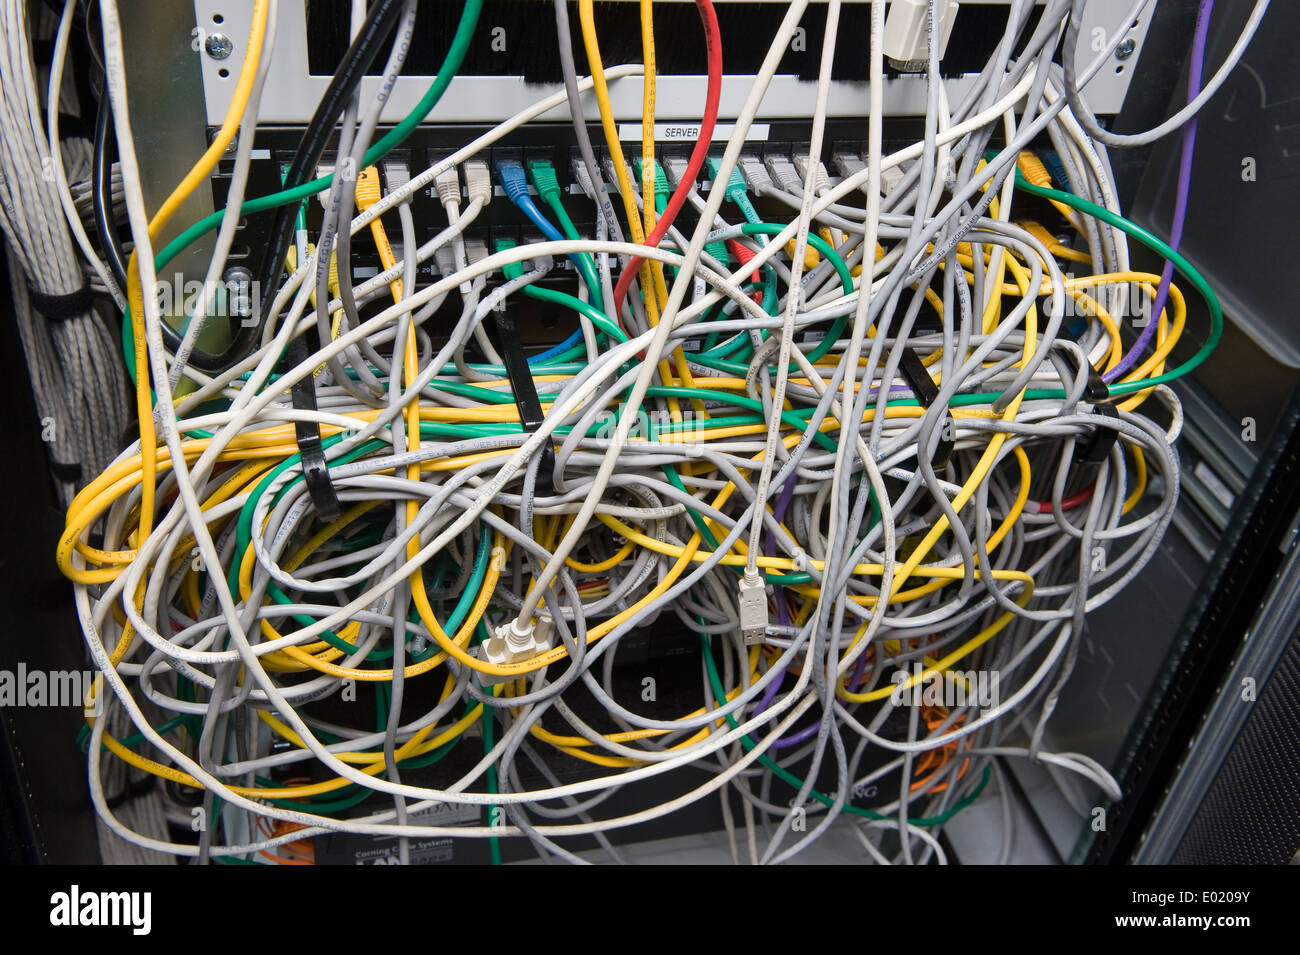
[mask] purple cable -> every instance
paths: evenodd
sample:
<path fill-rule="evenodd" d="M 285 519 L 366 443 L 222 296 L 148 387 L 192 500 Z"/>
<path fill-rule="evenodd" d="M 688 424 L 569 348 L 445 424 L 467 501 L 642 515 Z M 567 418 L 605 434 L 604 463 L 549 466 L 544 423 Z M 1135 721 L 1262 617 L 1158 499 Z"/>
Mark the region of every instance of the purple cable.
<path fill-rule="evenodd" d="M 788 671 L 782 670 L 779 676 L 774 679 L 765 692 L 754 712 L 752 715 L 757 716 L 766 710 L 779 691 Z"/>
<path fill-rule="evenodd" d="M 773 510 L 774 518 L 778 523 L 783 520 L 784 515 L 792 501 L 795 487 L 797 482 L 795 474 L 791 474 L 783 486 Z M 774 549 L 775 539 L 773 532 L 769 529 L 764 531 L 764 544 L 766 552 L 770 552 Z M 892 394 L 898 393 L 910 395 L 912 391 L 905 385 L 893 385 L 890 390 Z M 868 397 L 878 395 L 879 390 L 877 386 L 871 386 Z M 777 588 L 779 593 L 783 588 Z"/>
<path fill-rule="evenodd" d="M 792 735 L 788 735 L 781 738 L 772 743 L 769 749 L 776 750 L 788 748 L 803 743 L 817 733 L 820 727 L 820 723 L 818 722 Z"/>
<path fill-rule="evenodd" d="M 864 650 L 859 656 L 855 664 L 851 682 L 852 687 L 855 692 L 859 690 L 865 679 L 867 652 Z"/>
<path fill-rule="evenodd" d="M 1183 128 L 1179 174 L 1171 228 L 1170 245 L 1176 252 L 1179 248 L 1184 228 L 1189 196 L 1197 128 L 1197 116 L 1193 115 Z M 1166 304 L 1174 269 L 1173 261 L 1166 261 L 1150 317 L 1136 342 L 1117 366 L 1103 375 L 1103 380 L 1108 383 L 1113 382 L 1132 367 L 1153 337 Z M 1209 26 L 1214 0 L 1200 0 L 1189 64 L 1188 103 L 1200 94 Z"/>
<path fill-rule="evenodd" d="M 792 501 L 796 482 L 796 475 L 791 474 L 782 488 L 773 510 L 775 521 L 780 522 Z M 788 748 L 803 742 L 815 734 L 820 726 L 818 721 L 792 735 L 786 735 L 772 744 L 771 749 Z M 777 694 L 788 672 L 784 671 L 771 683 L 751 716 L 756 716 L 765 711 Z M 785 588 L 778 586 L 774 589 L 779 621 L 782 625 L 789 625 L 789 618 L 785 600 Z M 771 551 L 775 542 L 773 531 L 767 530 L 764 537 L 766 550 Z M 860 680 L 865 653 L 859 659 L 855 679 Z M 891 393 L 900 392 L 911 393 L 906 386 L 891 386 Z M 873 386 L 868 394 L 877 394 L 879 389 Z"/>
<path fill-rule="evenodd" d="M 774 518 L 777 522 L 781 522 L 787 509 L 792 501 L 795 487 L 797 483 L 797 475 L 792 473 L 782 487 L 773 512 Z M 764 543 L 765 548 L 769 553 L 773 550 L 775 542 L 774 533 L 769 528 L 765 532 Z"/>

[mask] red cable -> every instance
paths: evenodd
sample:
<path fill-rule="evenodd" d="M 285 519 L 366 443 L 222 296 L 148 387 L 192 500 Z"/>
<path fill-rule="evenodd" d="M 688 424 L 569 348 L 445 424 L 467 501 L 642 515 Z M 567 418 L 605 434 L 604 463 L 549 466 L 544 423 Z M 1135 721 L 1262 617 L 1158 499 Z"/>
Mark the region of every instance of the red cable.
<path fill-rule="evenodd" d="M 657 247 L 680 211 L 697 179 L 710 147 L 719 109 L 722 73 L 722 51 L 719 27 L 712 0 L 696 0 L 705 35 L 708 65 L 708 81 L 705 106 L 699 136 L 688 162 L 687 169 L 651 234 L 645 239 L 648 246 Z M 614 316 L 617 321 L 621 315 L 621 308 L 632 282 L 644 260 L 640 257 L 633 257 L 621 275 L 614 292 Z M 653 202 L 653 196 L 645 200 Z"/>
<path fill-rule="evenodd" d="M 741 266 L 747 265 L 755 256 L 755 253 L 742 243 L 734 239 L 727 239 L 726 244 L 733 257 L 737 259 Z M 751 279 L 755 275 L 755 270 L 751 270 L 749 273 L 739 276 L 737 280 L 742 283 Z"/>
<path fill-rule="evenodd" d="M 1061 511 L 1073 510 L 1090 500 L 1095 490 L 1095 481 L 1075 494 L 1061 500 Z M 1035 502 L 1039 513 L 1052 513 L 1053 508 L 1051 502 Z"/>
<path fill-rule="evenodd" d="M 742 243 L 734 239 L 727 239 L 726 244 L 731 253 L 739 262 L 741 266 L 747 265 L 755 257 L 755 253 Z M 756 268 L 748 273 L 737 278 L 740 283 L 748 282 L 756 273 Z M 757 304 L 761 304 L 764 294 L 760 291 L 751 293 L 751 299 Z"/>

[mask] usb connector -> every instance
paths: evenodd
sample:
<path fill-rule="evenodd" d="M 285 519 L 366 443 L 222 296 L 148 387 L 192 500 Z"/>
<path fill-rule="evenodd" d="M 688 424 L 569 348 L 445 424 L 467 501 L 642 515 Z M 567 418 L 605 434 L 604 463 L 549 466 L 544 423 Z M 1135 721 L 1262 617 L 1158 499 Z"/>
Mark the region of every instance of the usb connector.
<path fill-rule="evenodd" d="M 768 604 L 765 583 L 761 576 L 745 575 L 739 582 L 739 608 L 740 626 L 746 646 L 760 644 L 765 640 L 768 621 Z"/>
<path fill-rule="evenodd" d="M 928 22 L 929 0 L 892 0 L 885 23 L 883 39 L 883 51 L 891 66 L 902 72 L 922 72 L 927 69 L 929 58 L 929 33 Z M 938 57 L 944 57 L 958 10 L 958 0 L 937 0 L 938 17 L 937 30 L 939 44 Z"/>

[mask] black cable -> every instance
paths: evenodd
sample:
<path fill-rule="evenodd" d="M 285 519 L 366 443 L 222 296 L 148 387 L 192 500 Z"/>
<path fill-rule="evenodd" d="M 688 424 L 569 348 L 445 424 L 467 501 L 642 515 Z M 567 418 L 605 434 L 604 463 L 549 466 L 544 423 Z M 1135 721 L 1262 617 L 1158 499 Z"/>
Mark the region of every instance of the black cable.
<path fill-rule="evenodd" d="M 366 19 L 322 97 L 300 141 L 283 184 L 285 190 L 303 184 L 314 169 L 346 101 L 351 97 L 373 63 L 395 24 L 401 8 L 400 0 L 376 0 Z M 273 289 L 283 268 L 298 210 L 298 204 L 280 206 L 256 276 L 259 283 L 255 288 Z M 212 354 L 195 347 L 190 353 L 188 364 L 208 374 L 220 374 L 246 356 L 260 339 L 263 316 L 259 314 L 257 322 L 237 325 L 232 343 L 223 352 Z M 125 264 L 119 274 L 113 262 L 114 255 L 121 256 L 121 248 L 113 240 L 111 195 L 105 187 L 96 202 L 104 202 L 104 208 L 96 207 L 96 226 L 115 275 L 125 288 Z M 164 322 L 161 329 L 166 347 L 175 352 L 183 339 Z M 104 176 L 110 173 L 101 144 L 107 137 L 99 134 L 100 124 L 106 121 L 101 112 L 96 139 L 96 160 L 105 165 Z M 261 295 L 263 307 L 269 307 L 274 295 Z M 291 344 L 286 357 L 292 359 L 295 347 Z M 315 408 L 314 385 L 310 408 Z M 101 227 L 101 214 L 109 228 Z M 100 189 L 96 175 L 96 192 Z"/>
<path fill-rule="evenodd" d="M 292 160 L 284 176 L 283 189 L 292 189 L 306 182 L 313 172 L 340 114 L 379 52 L 382 44 L 394 27 L 401 10 L 401 0 L 376 0 L 361 28 L 326 90 L 300 140 Z M 286 204 L 277 209 L 275 222 L 269 233 L 259 268 L 255 276 L 260 283 L 259 288 L 270 290 L 282 270 L 291 241 L 298 210 L 295 204 Z M 256 340 L 260 340 L 262 316 L 258 321 L 242 329 L 228 352 L 232 363 L 242 357 Z M 273 295 L 262 295 L 264 308 L 272 302 Z"/>
<path fill-rule="evenodd" d="M 113 214 L 111 186 L 111 164 L 107 155 L 108 144 L 116 140 L 108 134 L 112 123 L 112 108 L 108 95 L 101 95 L 97 113 L 93 143 L 92 192 L 93 214 L 97 237 L 108 266 L 120 288 L 124 290 L 127 286 L 126 261 L 120 243 Z"/>
<path fill-rule="evenodd" d="M 378 54 L 382 44 L 395 27 L 402 8 L 402 0 L 377 0 L 328 86 L 300 140 L 283 180 L 285 190 L 303 184 L 313 171 L 339 116 Z M 323 453 L 319 424 L 312 420 L 295 421 L 295 431 L 305 481 L 321 522 L 335 519 L 341 511 Z M 298 211 L 294 204 L 279 207 L 256 276 L 257 288 L 271 290 L 282 271 Z M 226 354 L 231 364 L 247 353 L 260 337 L 264 314 L 255 322 L 241 327 Z M 317 405 L 314 376 L 307 376 L 292 387 L 292 403 L 296 410 L 316 411 Z M 290 342 L 285 355 L 286 364 L 293 367 L 308 359 L 306 339 L 299 335 Z M 274 298 L 266 294 L 261 299 L 266 308 Z"/>
<path fill-rule="evenodd" d="M 107 265 L 121 289 L 125 292 L 127 285 L 127 271 L 128 259 L 122 247 L 112 197 L 112 162 L 109 155 L 109 148 L 115 149 L 116 140 L 110 131 L 113 124 L 113 113 L 111 103 L 106 91 L 101 91 L 94 132 L 91 185 L 93 213 L 96 235 Z M 181 347 L 182 336 L 164 321 L 160 327 L 165 345 L 174 353 Z M 194 360 L 196 356 L 216 362 L 217 356 L 208 356 L 196 348 L 191 354 L 191 363 L 205 368 L 201 361 Z"/>

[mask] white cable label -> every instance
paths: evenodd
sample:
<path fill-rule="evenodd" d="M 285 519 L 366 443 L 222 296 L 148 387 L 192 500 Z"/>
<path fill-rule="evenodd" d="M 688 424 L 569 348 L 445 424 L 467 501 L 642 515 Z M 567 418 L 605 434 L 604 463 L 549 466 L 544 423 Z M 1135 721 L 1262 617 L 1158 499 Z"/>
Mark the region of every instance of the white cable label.
<path fill-rule="evenodd" d="M 694 142 L 699 140 L 702 130 L 699 123 L 685 123 L 655 123 L 654 134 L 656 142 Z M 625 123 L 618 126 L 618 134 L 620 141 L 640 142 L 642 138 L 642 126 L 638 123 Z M 767 141 L 769 137 L 769 124 L 755 123 L 750 128 L 745 141 Z M 715 124 L 710 141 L 729 140 L 735 129 L 735 124 Z"/>

